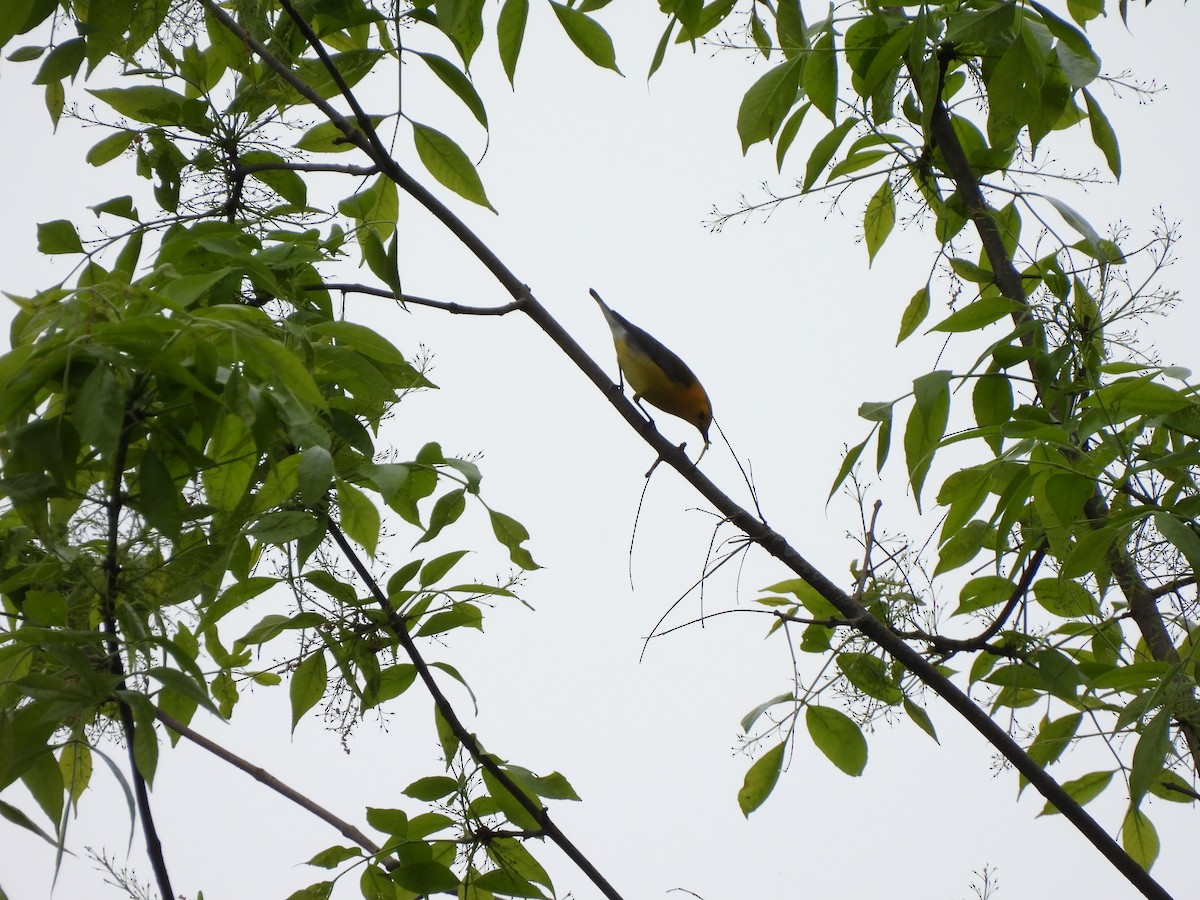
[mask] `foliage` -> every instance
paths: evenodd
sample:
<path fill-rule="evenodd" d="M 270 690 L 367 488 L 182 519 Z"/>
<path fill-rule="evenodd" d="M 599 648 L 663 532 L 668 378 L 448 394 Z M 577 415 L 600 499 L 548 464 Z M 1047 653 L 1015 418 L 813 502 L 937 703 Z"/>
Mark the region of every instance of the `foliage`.
<path fill-rule="evenodd" d="M 541 800 L 577 798 L 562 775 L 540 776 L 488 754 L 457 717 L 434 673 L 462 680 L 451 663 L 426 663 L 417 639 L 481 625 L 484 608 L 513 598 L 512 585 L 446 584 L 464 551 L 400 561 L 373 559 L 387 529 L 415 528 L 415 547 L 440 535 L 477 503 L 518 570 L 536 569 L 522 524 L 483 503 L 479 468 L 427 441 L 406 460 L 374 446 L 380 424 L 403 394 L 433 386 L 386 338 L 336 316 L 331 292 L 374 295 L 476 315 L 523 311 L 606 393 L 610 385 L 517 278 L 389 152 L 379 128 L 410 132 L 417 158 L 439 185 L 490 210 L 482 178 L 455 138 L 397 108 L 367 113 L 358 93 L 390 67 L 419 59 L 483 130 L 489 118 L 468 70 L 490 29 L 507 78 L 515 82 L 530 4 L 504 0 L 493 25 L 482 0 L 423 0 L 410 8 L 366 0 L 128 0 L 89 4 L 28 0 L 0 8 L 0 45 L 29 36 L 8 58 L 36 65 L 52 120 L 74 114 L 66 90 L 82 73 L 111 130 L 86 156 L 94 167 L 128 154 L 154 189 L 152 214 L 120 195 L 91 207 L 115 235 L 61 219 L 38 226 L 39 249 L 79 260 L 69 280 L 19 299 L 10 352 L 0 360 L 0 579 L 5 615 L 0 641 L 0 787 L 23 782 L 64 846 L 67 823 L 114 731 L 130 750 L 128 801 L 154 831 L 145 786 L 154 780 L 162 733 L 198 739 L 188 726 L 198 709 L 229 719 L 246 684 L 288 684 L 293 726 L 332 693 L 351 698 L 357 714 L 391 701 L 419 680 L 431 694 L 447 771 L 417 778 L 404 793 L 427 811 L 372 807 L 364 814 L 382 846 L 343 822 L 355 845 L 328 847 L 309 864 L 358 878 L 363 896 L 543 896 L 554 888 L 525 843 L 550 836 L 607 896 L 618 895 L 554 825 Z M 1147 297 L 1119 274 L 1136 259 L 1058 199 L 1032 191 L 1022 176 L 1040 147 L 1085 120 L 1099 160 L 1120 177 L 1118 140 L 1092 90 L 1102 71 L 1084 29 L 1105 8 L 1099 0 L 1070 0 L 1063 16 L 1033 0 L 837 8 L 810 24 L 797 2 L 665 1 L 666 26 L 648 72 L 667 64 L 667 48 L 733 32 L 770 64 L 745 95 L 735 120 L 744 150 L 769 140 L 779 169 L 792 163 L 804 125 L 822 129 L 798 165 L 797 192 L 862 190 L 868 262 L 886 245 L 905 203 L 927 212 L 944 282 L 975 296 L 930 329 L 970 342 L 971 365 L 923 374 L 898 399 L 862 405 L 871 433 L 848 452 L 833 490 L 849 477 L 872 441 L 882 471 L 901 415 L 905 473 L 919 507 L 934 476 L 943 518 L 928 587 L 913 585 L 914 564 L 891 549 L 870 521 L 852 595 L 838 588 L 757 518 L 736 506 L 656 433 L 642 433 L 732 523 L 791 572 L 759 600 L 782 637 L 824 661 L 817 677 L 753 710 L 741 724 L 773 744 L 751 767 L 738 800 L 747 816 L 771 794 L 799 725 L 842 772 L 861 775 L 869 758 L 862 722 L 899 710 L 937 739 L 918 693 L 933 688 L 990 740 L 1145 893 L 1158 844 L 1143 798 L 1195 799 L 1181 772 L 1196 763 L 1194 588 L 1200 407 L 1186 376 L 1126 354 L 1115 333 Z M 515 298 L 510 306 L 479 310 L 404 295 L 397 221 L 401 191 L 430 210 Z M 568 44 L 596 65 L 619 72 L 614 44 L 596 15 L 607 2 L 549 4 Z M 1079 736 L 1085 716 L 1112 746 L 1116 767 L 1057 784 L 1045 772 Z M 1122 783 L 1130 794 L 1121 852 L 1078 806 Z M 329 208 L 310 198 L 307 172 L 348 175 L 359 187 Z M 239 637 L 226 618 L 269 590 L 291 598 Z M 943 631 L 931 601 L 942 584 L 959 591 L 951 622 L 979 621 L 968 638 Z M 902 341 L 928 321 L 933 278 L 897 313 Z M 1041 712 L 1024 751 L 991 719 Z M 948 660 L 970 659 L 966 686 L 990 692 L 985 712 L 952 683 Z M 347 262 L 361 262 L 378 285 L 334 283 Z M 1175 236 L 1166 226 L 1143 253 L 1160 266 Z M 45 834 L 29 814 L 2 800 L 9 821 Z M 148 839 L 160 893 L 172 895 L 162 858 Z M 319 881 L 297 896 L 327 897 L 334 881 Z"/>
<path fill-rule="evenodd" d="M 1200 404 L 1187 372 L 1154 365 L 1121 342 L 1122 322 L 1152 306 L 1156 296 L 1121 272 L 1139 260 L 1125 258 L 1123 238 L 1106 238 L 1061 200 L 1033 191 L 1025 174 L 1042 144 L 1086 119 L 1098 157 L 1118 179 L 1122 164 L 1115 134 L 1093 93 L 1102 69 L 1082 29 L 1105 9 L 1099 4 L 1067 4 L 1067 18 L 1033 1 L 831 10 L 824 20 L 809 24 L 797 4 L 755 5 L 743 33 L 772 64 L 745 95 L 736 123 L 744 147 L 773 140 L 782 171 L 801 125 L 816 113 L 828 120 L 796 180 L 799 191 L 869 192 L 862 221 L 868 256 L 873 259 L 895 226 L 897 197 L 917 202 L 931 214 L 945 281 L 971 299 L 928 329 L 954 336 L 953 347 L 976 335 L 963 371 L 938 370 L 918 377 L 902 398 L 861 405 L 869 435 L 850 449 L 832 490 L 837 491 L 873 441 L 880 472 L 901 429 L 907 479 L 920 509 L 934 464 L 951 455 L 935 501 L 943 514 L 928 588 L 912 585 L 913 565 L 876 543 L 874 521 L 865 536 L 857 595 L 871 615 L 940 664 L 969 654 L 968 684 L 989 689 L 993 715 L 1038 709 L 1028 753 L 1044 767 L 1058 761 L 1087 716 L 1113 750 L 1116 767 L 1065 784 L 1075 798 L 1086 803 L 1121 774 L 1130 791 L 1124 847 L 1148 869 L 1158 848 L 1140 803 L 1148 792 L 1185 802 L 1196 795 L 1174 772 L 1196 766 L 1197 717 L 1194 589 L 1200 542 L 1195 525 Z M 760 601 L 784 622 L 807 623 L 799 649 L 834 659 L 837 674 L 770 704 L 790 709 L 767 729 L 791 739 L 803 706 L 811 739 L 847 772 L 846 746 L 810 715 L 830 688 L 848 693 L 861 718 L 903 708 L 933 737 L 933 725 L 915 699 L 921 680 L 846 623 L 829 623 L 838 611 L 805 579 L 774 586 Z M 931 606 L 934 595 L 956 589 L 960 600 L 949 616 L 979 621 L 973 637 L 951 637 Z M 930 312 L 930 284 L 920 286 L 901 316 L 898 343 L 924 325 Z M 1173 248 L 1174 228 L 1164 222 L 1144 249 L 1151 284 Z"/>

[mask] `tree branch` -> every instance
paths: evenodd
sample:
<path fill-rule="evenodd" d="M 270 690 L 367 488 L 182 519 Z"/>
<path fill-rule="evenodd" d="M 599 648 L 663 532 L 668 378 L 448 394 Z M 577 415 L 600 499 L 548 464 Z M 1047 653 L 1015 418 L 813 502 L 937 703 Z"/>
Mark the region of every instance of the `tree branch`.
<path fill-rule="evenodd" d="M 974 172 L 958 139 L 939 87 L 930 125 L 931 133 L 946 162 L 949 173 L 964 201 L 994 274 L 996 285 L 1004 296 L 1022 305 L 1022 311 L 1013 314 L 1018 326 L 1030 321 L 1028 304 L 1021 277 L 1014 265 Z M 1108 564 L 1118 585 L 1128 601 L 1131 615 L 1155 660 L 1176 664 L 1179 657 L 1156 603 L 1157 595 L 1146 583 L 1127 547 L 1114 542 L 1108 550 Z M 1062 413 L 1053 399 L 1063 393 L 1050 375 L 1039 376 L 1037 369 L 1031 366 L 1039 396 L 1055 421 L 1063 421 Z M 1084 509 L 1094 530 L 1102 529 L 1108 520 L 1110 510 L 1097 484 Z M 1191 721 L 1181 721 L 1181 728 L 1193 757 L 1193 768 L 1200 773 L 1200 735 Z M 955 53 L 953 45 L 943 44 L 937 52 L 941 78 Z M 1070 459 L 1078 459 L 1079 451 L 1068 448 L 1062 452 Z M 1195 688 L 1188 687 L 1190 706 L 1195 708 Z M 1022 334 L 1023 342 L 1030 336 Z"/>
<path fill-rule="evenodd" d="M 156 718 L 168 728 L 249 775 L 260 783 L 303 808 L 333 827 L 345 837 L 367 850 L 372 855 L 378 857 L 382 849 L 353 825 L 341 819 L 303 794 L 297 791 L 262 768 L 251 763 L 185 725 L 159 709 L 155 709 Z M 398 866 L 397 860 L 388 858 L 380 860 L 389 870 Z"/>
<path fill-rule="evenodd" d="M 488 772 L 538 824 L 545 836 L 550 838 L 609 900 L 622 900 L 621 896 L 593 864 L 567 837 L 552 820 L 547 810 L 524 792 L 490 754 L 484 752 L 474 734 L 465 727 L 434 677 L 432 671 L 409 632 L 406 618 L 396 610 L 354 548 L 334 520 L 327 519 L 329 534 L 360 577 L 387 618 L 388 624 L 409 657 L 440 713 L 456 738 L 476 763 Z"/>
<path fill-rule="evenodd" d="M 359 293 L 394 300 L 403 304 L 410 304 L 434 308 L 460 315 L 493 316 L 505 315 L 520 309 L 520 304 L 516 302 L 491 307 L 467 305 L 451 301 L 443 301 L 406 294 L 396 294 L 393 290 L 352 283 L 323 283 L 315 285 L 306 285 L 301 288 L 307 291 L 336 291 L 344 293 Z"/>
<path fill-rule="evenodd" d="M 128 392 L 120 432 L 113 459 L 106 505 L 107 523 L 104 590 L 101 599 L 102 628 L 105 634 L 106 662 L 109 671 L 119 679 L 114 694 L 125 739 L 136 801 L 147 851 L 161 896 L 165 898 L 174 897 L 160 839 L 155 825 L 145 780 L 138 767 L 135 750 L 136 724 L 132 708 L 122 694 L 128 690 L 124 665 L 121 658 L 120 638 L 116 620 L 116 606 L 120 588 L 120 522 L 125 500 L 123 481 L 132 431 L 137 422 L 135 407 L 140 402 L 141 382 L 138 378 Z"/>
<path fill-rule="evenodd" d="M 984 651 L 999 656 L 1018 658 L 1019 654 L 990 644 L 991 639 L 1001 630 L 1027 592 L 1047 552 L 1044 543 L 1034 553 L 1027 563 L 1021 579 L 1015 587 L 1002 610 L 985 630 L 975 637 L 963 639 L 951 638 L 918 630 L 899 632 L 905 638 L 916 639 L 926 643 L 935 650 L 951 655 L 958 652 Z"/>

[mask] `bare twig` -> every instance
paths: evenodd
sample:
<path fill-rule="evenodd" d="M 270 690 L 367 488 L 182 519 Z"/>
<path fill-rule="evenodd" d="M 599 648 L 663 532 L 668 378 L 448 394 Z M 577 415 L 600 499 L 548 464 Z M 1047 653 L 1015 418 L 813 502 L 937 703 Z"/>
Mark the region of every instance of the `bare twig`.
<path fill-rule="evenodd" d="M 300 806 L 333 827 L 345 837 L 377 857 L 382 849 L 353 825 L 341 819 L 300 792 L 291 787 L 262 768 L 253 764 L 180 722 L 160 709 L 155 709 L 156 718 L 168 728 L 228 763 L 248 774 L 258 782 Z M 398 864 L 394 859 L 380 860 L 387 868 L 393 868 Z"/>
<path fill-rule="evenodd" d="M 306 285 L 301 289 L 309 291 L 335 291 L 345 293 L 356 293 L 391 299 L 401 303 L 435 308 L 455 314 L 482 316 L 501 316 L 520 309 L 520 304 L 515 302 L 496 306 L 473 306 L 451 301 L 438 300 L 407 294 L 397 294 L 392 290 L 352 283 L 324 283 L 316 285 Z"/>

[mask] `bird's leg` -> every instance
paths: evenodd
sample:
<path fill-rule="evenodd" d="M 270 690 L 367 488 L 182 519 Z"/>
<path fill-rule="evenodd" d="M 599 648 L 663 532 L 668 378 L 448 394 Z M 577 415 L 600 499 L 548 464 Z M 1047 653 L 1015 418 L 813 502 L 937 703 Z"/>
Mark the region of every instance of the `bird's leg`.
<path fill-rule="evenodd" d="M 641 401 L 641 395 L 637 394 L 634 394 L 633 399 L 634 404 L 641 410 L 652 427 L 657 431 L 657 426 L 654 420 L 645 406 Z"/>

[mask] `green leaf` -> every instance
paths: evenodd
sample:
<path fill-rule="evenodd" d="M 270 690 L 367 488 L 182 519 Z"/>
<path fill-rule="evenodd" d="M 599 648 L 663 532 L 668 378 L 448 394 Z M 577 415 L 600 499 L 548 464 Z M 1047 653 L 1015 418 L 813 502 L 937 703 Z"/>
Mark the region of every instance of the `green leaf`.
<path fill-rule="evenodd" d="M 798 57 L 771 68 L 755 82 L 745 94 L 740 104 L 737 121 L 737 128 L 744 154 L 757 142 L 773 139 L 796 100 L 800 76 L 803 69 L 803 58 Z M 798 129 L 802 113 L 793 128 Z"/>
<path fill-rule="evenodd" d="M 1098 252 L 1102 244 L 1102 240 L 1097 232 L 1085 219 L 1069 206 L 1056 198 L 1046 195 L 1040 195 L 1051 204 L 1062 217 L 1067 224 L 1083 236 L 1085 242 Z"/>
<path fill-rule="evenodd" d="M 747 772 L 742 786 L 738 793 L 737 800 L 743 815 L 747 817 L 762 805 L 774 789 L 782 769 L 786 743 L 780 743 L 769 750 L 756 760 Z"/>
<path fill-rule="evenodd" d="M 89 4 L 86 24 L 87 54 L 90 74 L 101 60 L 121 47 L 124 43 L 124 34 L 133 19 L 137 0 L 106 0 L 106 2 Z"/>
<path fill-rule="evenodd" d="M 737 0 L 712 0 L 714 1 L 702 6 L 698 3 L 693 6 L 686 3 L 679 4 L 676 9 L 677 14 L 699 8 L 696 16 L 686 15 L 687 20 L 681 19 L 683 27 L 676 43 L 693 42 L 710 32 L 728 17 L 737 4 Z"/>
<path fill-rule="evenodd" d="M 915 331 L 928 315 L 930 304 L 930 293 L 928 283 L 912 296 L 903 313 L 898 336 L 896 342 L 897 346 Z"/>
<path fill-rule="evenodd" d="M 12 823 L 27 830 L 40 837 L 52 846 L 57 846 L 57 842 L 39 826 L 25 813 L 5 801 L 0 800 L 0 816 Z"/>
<path fill-rule="evenodd" d="M 1057 40 L 1054 51 L 1061 70 L 1072 88 L 1079 89 L 1084 87 L 1098 76 L 1100 69 L 1100 62 L 1085 35 L 1069 23 L 1035 0 L 1030 0 L 1030 5 L 1041 15 L 1048 30 Z"/>
<path fill-rule="evenodd" d="M 1171 718 L 1169 709 L 1165 707 L 1157 712 L 1152 719 L 1144 725 L 1133 754 L 1132 764 L 1129 777 L 1129 790 L 1131 807 L 1136 808 L 1144 796 L 1159 779 L 1164 769 L 1164 761 L 1171 748 L 1170 731 Z"/>
<path fill-rule="evenodd" d="M 778 36 L 778 42 L 785 56 L 790 58 L 810 49 L 806 23 L 798 0 L 780 0 L 776 5 L 776 19 L 775 23 Z"/>
<path fill-rule="evenodd" d="M 347 138 L 344 133 L 335 123 L 327 121 L 319 124 L 307 130 L 295 144 L 295 148 L 311 152 L 338 153 L 357 149 L 356 145 Z M 372 114 L 369 118 L 373 126 L 377 126 L 383 121 L 385 117 Z"/>
<path fill-rule="evenodd" d="M 1097 599 L 1087 588 L 1075 581 L 1061 577 L 1040 579 L 1032 585 L 1036 601 L 1048 611 L 1054 615 L 1066 618 L 1077 618 L 1099 614 L 1099 607 Z"/>
<path fill-rule="evenodd" d="M 33 762 L 20 776 L 21 781 L 49 819 L 55 823 L 60 821 L 64 804 L 64 786 L 62 772 L 57 761 L 48 748 L 43 752 L 39 753 Z"/>
<path fill-rule="evenodd" d="M 1190 521 L 1186 523 L 1167 512 L 1156 512 L 1153 516 L 1154 526 L 1187 560 L 1188 566 L 1193 573 L 1200 572 L 1200 539 Z"/>
<path fill-rule="evenodd" d="M 56 254 L 83 253 L 83 247 L 74 224 L 67 220 L 55 220 L 50 222 L 37 224 L 37 242 L 39 252 L 51 255 Z"/>
<path fill-rule="evenodd" d="M 1044 717 L 1039 727 L 1038 733 L 1027 752 L 1042 767 L 1048 766 L 1061 757 L 1075 736 L 1082 721 L 1082 714 L 1074 713 L 1054 720 Z"/>
<path fill-rule="evenodd" d="M 133 205 L 131 196 L 124 195 L 119 197 L 113 198 L 96 205 L 87 207 L 98 215 L 105 213 L 138 222 L 139 216 Z M 140 235 L 135 236 L 140 240 Z M 131 241 L 135 239 L 131 237 Z"/>
<path fill-rule="evenodd" d="M 521 877 L 516 873 L 504 868 L 498 868 L 487 872 L 473 879 L 471 883 L 481 897 L 496 895 L 521 898 L 544 898 L 545 894 L 527 880 Z"/>
<path fill-rule="evenodd" d="M 109 459 L 115 455 L 124 422 L 126 398 L 125 391 L 118 378 L 107 365 L 98 365 L 85 379 L 72 407 L 72 418 L 81 439 L 95 448 L 104 458 Z"/>
<path fill-rule="evenodd" d="M 488 125 L 487 114 L 482 101 L 472 83 L 470 78 L 451 62 L 436 54 L 414 51 L 429 67 L 433 72 L 464 104 L 480 124 L 486 129 Z"/>
<path fill-rule="evenodd" d="M 794 140 L 807 113 L 812 107 L 811 102 L 806 102 L 799 107 L 784 124 L 779 132 L 776 144 L 776 154 L 777 170 L 781 172 L 784 158 Z"/>
<path fill-rule="evenodd" d="M 1089 21 L 1104 14 L 1105 8 L 1104 0 L 1068 0 L 1067 6 L 1071 16 L 1078 24 L 1084 25 Z M 1121 5 L 1122 19 L 1125 20 L 1125 6 Z"/>
<path fill-rule="evenodd" d="M 533 816 L 510 790 L 505 786 L 488 770 L 483 770 L 483 777 L 484 784 L 488 792 L 511 823 L 519 828 L 537 828 L 537 821 Z M 540 806 L 535 797 L 526 797 L 536 806 Z M 516 790 L 523 796 L 527 795 L 516 785 Z"/>
<path fill-rule="evenodd" d="M 207 119 L 205 103 L 198 99 L 190 99 L 167 88 L 156 85 L 139 85 L 127 88 L 88 89 L 89 93 L 111 106 L 116 112 L 140 122 L 166 126 L 184 126 L 203 134 L 212 132 L 212 122 Z"/>
<path fill-rule="evenodd" d="M 380 675 L 378 687 L 375 691 L 371 703 L 363 706 L 376 706 L 403 694 L 415 681 L 417 674 L 416 668 L 411 664 L 398 664 L 384 669 Z"/>
<path fill-rule="evenodd" d="M 430 515 L 429 525 L 424 534 L 415 544 L 420 544 L 431 540 L 438 535 L 443 528 L 457 520 L 465 509 L 465 489 L 456 489 L 446 493 L 437 500 Z"/>
<path fill-rule="evenodd" d="M 890 181 L 885 179 L 868 203 L 864 215 L 864 236 L 869 256 L 869 266 L 873 261 L 876 254 L 892 231 L 895 223 L 896 210 L 894 194 Z"/>
<path fill-rule="evenodd" d="M 581 799 L 567 780 L 561 773 L 553 772 L 545 776 L 539 776 L 524 767 L 511 764 L 503 766 L 505 772 L 527 793 L 546 799 L 578 801 Z"/>
<path fill-rule="evenodd" d="M 782 703 L 795 703 L 795 697 L 793 693 L 789 692 L 784 694 L 778 695 L 760 704 L 749 712 L 741 719 L 739 724 L 742 730 L 748 734 L 756 721 L 765 711 L 773 707 Z"/>
<path fill-rule="evenodd" d="M 24 33 L 57 10 L 57 3 L 41 3 L 35 4 L 35 0 L 9 0 L 0 6 L 0 48 L 17 34 Z M 35 11 L 40 13 L 40 18 L 35 17 Z"/>
<path fill-rule="evenodd" d="M 1092 772 L 1073 780 L 1062 783 L 1063 789 L 1081 806 L 1085 805 L 1105 790 L 1110 782 L 1114 774 L 1112 770 Z M 1049 815 L 1058 814 L 1060 810 L 1048 801 L 1039 815 Z"/>
<path fill-rule="evenodd" d="M 588 59 L 597 65 L 614 71 L 621 74 L 616 62 L 615 52 L 611 38 L 603 27 L 585 13 L 551 0 L 551 6 L 564 30 L 572 41 Z"/>
<path fill-rule="evenodd" d="M 972 393 L 972 405 L 977 425 L 981 428 L 996 428 L 1008 422 L 1012 415 L 1014 407 L 1012 384 L 1007 376 L 999 373 L 990 373 L 979 376 Z M 1003 435 L 997 434 L 984 437 L 997 454 L 1003 442 Z"/>
<path fill-rule="evenodd" d="M 948 384 L 953 374 L 947 371 L 935 371 L 914 379 L 914 392 L 915 402 L 906 425 L 904 440 L 907 467 L 916 502 L 919 510 L 921 489 L 932 463 L 933 455 L 945 432 L 949 414 L 950 396 Z"/>
<path fill-rule="evenodd" d="M 429 172 L 444 186 L 470 201 L 496 212 L 486 197 L 482 183 L 474 166 L 464 152 L 451 138 L 432 128 L 413 122 L 414 140 L 418 155 Z"/>
<path fill-rule="evenodd" d="M 81 740 L 71 740 L 64 745 L 60 753 L 59 762 L 65 788 L 72 803 L 78 804 L 78 799 L 89 784 L 92 773 L 92 758 L 90 748 L 86 742 Z"/>
<path fill-rule="evenodd" d="M 336 490 L 340 523 L 346 534 L 366 550 L 369 556 L 374 557 L 380 531 L 381 521 L 378 509 L 364 493 L 342 479 L 338 479 Z"/>
<path fill-rule="evenodd" d="M 841 652 L 836 657 L 838 667 L 849 682 L 863 694 L 891 705 L 900 704 L 904 698 L 902 693 L 889 674 L 887 664 L 880 658 L 870 653 L 852 652 Z"/>
<path fill-rule="evenodd" d="M 494 534 L 498 541 L 509 549 L 511 561 L 526 571 L 540 568 L 533 559 L 529 552 L 521 545 L 531 537 L 522 524 L 508 515 L 488 509 Z"/>
<path fill-rule="evenodd" d="M 307 203 L 307 183 L 296 171 L 286 168 L 287 160 L 275 153 L 264 150 L 252 150 L 241 154 L 240 163 L 245 166 L 274 166 L 278 168 L 266 168 L 251 172 L 252 177 L 263 183 L 287 202 L 298 207 L 305 207 Z"/>
<path fill-rule="evenodd" d="M 1015 585 L 1010 579 L 999 576 L 980 576 L 968 581 L 960 591 L 958 608 L 951 614 L 955 616 L 965 614 L 992 607 L 1008 600 L 1016 589 Z"/>
<path fill-rule="evenodd" d="M 313 446 L 301 452 L 297 475 L 301 503 L 306 507 L 314 507 L 324 498 L 334 476 L 334 461 L 328 449 L 318 446 Z"/>
<path fill-rule="evenodd" d="M 1150 788 L 1150 793 L 1157 797 L 1171 802 L 1186 803 L 1194 802 L 1191 796 L 1193 789 L 1183 778 L 1168 769 L 1164 769 L 1159 778 Z"/>
<path fill-rule="evenodd" d="M 1150 820 L 1138 808 L 1131 806 L 1124 820 L 1122 828 L 1122 846 L 1134 861 L 1147 871 L 1151 868 L 1159 853 L 1160 845 L 1156 830 Z"/>
<path fill-rule="evenodd" d="M 335 868 L 347 860 L 360 858 L 363 853 L 362 848 L 345 846 L 333 846 L 313 856 L 306 864 L 311 866 L 329 869 Z"/>
<path fill-rule="evenodd" d="M 376 808 L 368 807 L 366 813 L 367 822 L 373 828 L 384 833 L 397 837 L 407 837 L 408 825 L 408 815 L 403 811 L 398 809 Z"/>
<path fill-rule="evenodd" d="M 1006 148 L 1012 145 L 1019 131 L 1028 124 L 1038 113 L 1045 70 L 1044 56 L 1030 28 L 1021 27 L 1011 43 L 991 69 L 987 84 L 987 95 L 989 107 L 987 126 L 988 136 L 993 148 Z"/>
<path fill-rule="evenodd" d="M 511 85 L 515 85 L 515 71 L 523 40 L 529 8 L 529 0 L 504 0 L 496 27 L 496 33 L 502 65 Z"/>
<path fill-rule="evenodd" d="M 459 880 L 452 870 L 443 864 L 432 860 L 420 860 L 404 865 L 392 872 L 391 879 L 401 887 L 416 894 L 427 895 L 447 892 L 454 893 L 459 886 Z"/>
<path fill-rule="evenodd" d="M 859 120 L 854 117 L 850 117 L 834 128 L 817 142 L 807 161 L 805 178 L 802 187 L 802 192 L 807 192 L 812 186 L 828 164 L 847 135 Z"/>
<path fill-rule="evenodd" d="M 47 55 L 33 81 L 36 85 L 49 85 L 69 78 L 73 81 L 85 58 L 86 44 L 84 38 L 72 38 L 57 44 Z"/>
<path fill-rule="evenodd" d="M 1157 375 L 1152 374 L 1136 378 L 1124 378 L 1100 388 L 1084 400 L 1080 406 L 1087 408 L 1096 407 L 1103 411 L 1103 417 L 1106 425 L 1122 422 L 1135 417 L 1165 415 L 1191 406 L 1194 402 L 1179 391 L 1155 380 Z"/>
<path fill-rule="evenodd" d="M 830 707 L 810 706 L 806 710 L 806 725 L 815 745 L 842 771 L 852 776 L 861 776 L 867 763 L 868 749 L 860 728 L 848 716 Z"/>
<path fill-rule="evenodd" d="M 466 555 L 468 551 L 463 550 L 449 553 L 431 560 L 421 568 L 419 582 L 422 588 L 428 587 L 438 582 Z"/>
<path fill-rule="evenodd" d="M 330 337 L 346 348 L 351 349 L 371 359 L 395 366 L 407 366 L 408 362 L 399 349 L 386 338 L 373 329 L 366 326 L 346 320 L 334 320 L 314 324 L 308 330 L 308 334 L 319 337 Z M 387 471 L 397 471 L 402 476 L 408 473 L 404 466 L 397 466 Z M 380 466 L 381 470 L 387 466 Z"/>
<path fill-rule="evenodd" d="M 311 654 L 300 663 L 293 674 L 289 688 L 292 713 L 291 729 L 293 733 L 301 717 L 323 697 L 328 683 L 327 665 L 324 650 L 320 649 Z"/>
<path fill-rule="evenodd" d="M 679 20 L 676 16 L 672 16 L 662 34 L 655 49 L 647 75 L 648 82 L 662 65 L 674 29 Z"/>
<path fill-rule="evenodd" d="M 1086 105 L 1091 133 L 1094 144 L 1103 154 L 1110 170 L 1119 181 L 1121 174 L 1121 162 L 1119 146 L 1115 132 L 1099 105 L 1088 91 L 1084 89 L 1083 93 Z"/>
<path fill-rule="evenodd" d="M 955 529 L 939 550 L 939 558 L 934 573 L 935 577 L 965 565 L 975 558 L 987 541 L 988 536 L 993 532 L 992 526 L 986 521 L 975 519 Z"/>
<path fill-rule="evenodd" d="M 802 87 L 814 104 L 831 122 L 836 123 L 837 83 L 837 58 L 834 47 L 833 33 L 826 30 L 811 47 L 803 72 Z"/>
<path fill-rule="evenodd" d="M 354 219 L 361 225 L 371 230 L 379 240 L 387 240 L 395 231 L 399 209 L 398 193 L 395 183 L 388 177 L 380 175 L 368 188 L 338 202 L 338 209 L 342 214 Z"/>
<path fill-rule="evenodd" d="M 1004 297 L 992 295 L 983 297 L 956 311 L 931 328 L 930 332 L 960 333 L 977 330 L 1024 309 L 1023 305 Z"/>
<path fill-rule="evenodd" d="M 405 795 L 424 802 L 433 802 L 458 791 L 460 786 L 457 779 L 446 776 L 430 776 L 415 781 L 402 791 Z"/>
<path fill-rule="evenodd" d="M 106 137 L 89 149 L 85 158 L 90 165 L 99 167 L 121 155 L 132 145 L 137 133 L 126 129 L 121 129 Z"/>
<path fill-rule="evenodd" d="M 854 447 L 849 449 L 844 456 L 840 467 L 827 497 L 828 502 L 844 482 L 858 461 L 869 437 Z"/>
<path fill-rule="evenodd" d="M 904 710 L 917 725 L 939 744 L 941 744 L 931 719 L 925 709 L 913 702 L 907 697 L 905 697 L 903 703 Z"/>

